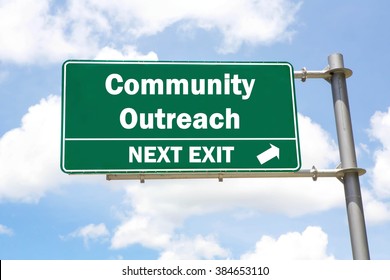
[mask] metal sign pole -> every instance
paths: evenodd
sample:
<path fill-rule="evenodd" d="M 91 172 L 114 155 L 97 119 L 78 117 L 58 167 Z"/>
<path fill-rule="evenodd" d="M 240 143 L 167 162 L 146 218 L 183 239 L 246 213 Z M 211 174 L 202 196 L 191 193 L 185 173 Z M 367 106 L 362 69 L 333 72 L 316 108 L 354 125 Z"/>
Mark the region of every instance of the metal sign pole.
<path fill-rule="evenodd" d="M 328 56 L 329 68 L 329 72 L 331 73 L 330 82 L 331 83 L 338 140 L 341 163 L 341 168 L 357 168 L 357 163 L 352 128 L 347 90 L 346 81 L 346 75 L 351 70 L 344 68 L 343 55 L 338 53 Z M 343 180 L 346 202 L 346 206 L 348 218 L 353 258 L 359 260 L 366 260 L 370 259 L 368 245 L 361 193 L 358 172 L 349 172 L 344 175 Z"/>

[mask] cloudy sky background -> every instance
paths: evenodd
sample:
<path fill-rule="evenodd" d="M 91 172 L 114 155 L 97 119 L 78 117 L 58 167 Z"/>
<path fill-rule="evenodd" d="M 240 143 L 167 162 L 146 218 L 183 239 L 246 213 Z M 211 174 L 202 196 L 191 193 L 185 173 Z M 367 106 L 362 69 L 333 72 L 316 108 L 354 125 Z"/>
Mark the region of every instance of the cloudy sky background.
<path fill-rule="evenodd" d="M 61 1 L 39 0 L 0 0 L 0 259 L 352 259 L 343 188 L 337 179 L 319 179 L 316 183 L 309 179 L 225 179 L 222 184 L 215 180 L 182 180 L 146 181 L 145 185 L 137 181 L 106 181 L 104 176 L 70 176 L 60 172 L 61 66 L 66 59 L 166 60 L 191 61 L 288 61 L 298 70 L 305 66 L 310 70 L 322 70 L 327 64 L 327 56 L 336 52 L 343 53 L 346 66 L 354 71 L 353 76 L 347 80 L 359 166 L 368 170 L 361 180 L 371 257 L 375 259 L 390 259 L 390 176 L 390 100 L 388 86 L 389 76 L 388 69 L 390 36 L 388 32 L 390 3 L 384 0 L 366 1 L 215 0 L 211 1 L 147 0 L 77 0 Z M 330 85 L 324 80 L 309 80 L 303 83 L 296 79 L 296 90 L 303 168 L 335 168 L 339 163 L 339 159 Z"/>

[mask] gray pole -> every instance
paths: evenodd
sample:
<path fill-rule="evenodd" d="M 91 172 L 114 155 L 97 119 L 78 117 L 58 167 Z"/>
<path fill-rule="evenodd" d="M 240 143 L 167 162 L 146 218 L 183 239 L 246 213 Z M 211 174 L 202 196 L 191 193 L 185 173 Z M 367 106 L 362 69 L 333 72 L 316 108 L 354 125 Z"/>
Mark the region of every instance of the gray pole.
<path fill-rule="evenodd" d="M 344 68 L 343 55 L 337 53 L 329 56 L 328 59 L 331 76 L 330 80 L 332 89 L 333 100 L 338 139 L 339 149 L 342 168 L 357 168 L 357 163 L 352 128 L 347 90 L 346 81 L 346 73 L 348 69 Z M 368 245 L 365 222 L 362 201 L 359 178 L 358 172 L 351 172 L 344 175 L 343 180 L 346 202 L 346 206 L 352 247 L 353 259 L 360 260 L 366 260 L 370 259 Z"/>

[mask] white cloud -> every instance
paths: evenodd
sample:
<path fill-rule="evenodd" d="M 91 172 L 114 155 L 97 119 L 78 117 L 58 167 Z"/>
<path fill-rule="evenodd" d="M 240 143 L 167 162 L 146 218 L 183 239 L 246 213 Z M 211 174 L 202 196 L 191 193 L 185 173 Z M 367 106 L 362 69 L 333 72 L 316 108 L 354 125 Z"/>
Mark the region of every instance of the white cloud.
<path fill-rule="evenodd" d="M 71 238 L 82 238 L 86 247 L 88 247 L 89 241 L 98 241 L 100 240 L 105 241 L 110 234 L 105 224 L 101 223 L 96 225 L 94 224 L 90 224 L 76 230 L 65 237 L 61 237 L 62 239 Z"/>
<path fill-rule="evenodd" d="M 296 232 L 291 232 L 281 235 L 278 239 L 268 236 L 263 236 L 256 244 L 254 251 L 246 253 L 241 256 L 241 259 L 248 260 L 294 260 L 324 260 L 335 259 L 332 255 L 327 254 L 328 236 L 320 227 L 308 226 L 302 233 Z"/>
<path fill-rule="evenodd" d="M 120 46 L 125 46 L 141 37 L 154 35 L 177 23 L 179 31 L 198 28 L 215 31 L 222 35 L 222 41 L 218 50 L 223 53 L 237 52 L 242 44 L 257 45 L 270 44 L 281 41 L 291 40 L 294 31 L 292 27 L 301 4 L 288 0 L 263 1 L 243 0 L 234 0 L 230 1 L 218 0 L 210 1 L 202 0 L 192 1 L 170 0 L 165 1 L 147 0 L 120 1 L 98 0 L 71 0 L 64 2 L 45 0 L 4 0 L 0 6 L 0 42 L 0 60 L 18 63 L 39 63 L 56 62 L 71 58 L 92 58 L 108 43 L 114 42 Z"/>
<path fill-rule="evenodd" d="M 374 154 L 375 160 L 375 164 L 372 171 L 372 186 L 377 195 L 383 198 L 387 198 L 390 197 L 390 178 L 387 174 L 390 168 L 390 107 L 387 112 L 381 112 L 377 111 L 372 117 L 371 116 L 369 133 L 373 140 L 377 140 L 381 143 L 382 147 L 376 150 Z"/>
<path fill-rule="evenodd" d="M 370 225 L 376 225 L 384 223 L 390 221 L 390 208 L 388 204 L 377 199 L 373 193 L 368 191 L 363 188 L 362 190 L 362 194 L 364 209 L 365 219 L 367 224 Z"/>
<path fill-rule="evenodd" d="M 1 234 L 11 236 L 13 235 L 13 230 L 8 227 L 4 225 L 0 224 L 0 236 Z"/>
<path fill-rule="evenodd" d="M 71 176 L 62 172 L 60 168 L 60 147 L 61 143 L 60 139 L 61 129 L 61 98 L 55 95 L 51 95 L 46 98 L 40 100 L 39 104 L 34 105 L 29 108 L 27 113 L 23 116 L 20 127 L 12 129 L 0 137 L 0 201 L 14 201 L 32 203 L 36 203 L 44 196 L 48 193 L 60 191 L 60 186 L 67 185 L 71 183 L 94 184 L 110 184 L 104 180 L 104 176 Z"/>
<path fill-rule="evenodd" d="M 165 250 L 160 254 L 160 260 L 188 260 L 207 259 L 226 258 L 230 255 L 228 251 L 220 246 L 213 236 L 208 236 L 204 237 L 200 235 L 198 235 L 193 239 L 183 236 L 181 236 L 176 240 L 171 241 Z"/>
<path fill-rule="evenodd" d="M 220 246 L 214 236 L 205 236 L 198 235 L 192 239 L 183 235 L 175 236 L 173 232 L 176 225 L 159 216 L 160 219 L 149 218 L 138 216 L 127 221 L 118 228 L 111 243 L 111 248 L 118 249 L 134 244 L 139 243 L 146 247 L 160 251 L 160 259 L 165 260 L 181 259 L 185 260 L 226 258 L 229 256 L 229 252 Z"/>
<path fill-rule="evenodd" d="M 134 46 L 125 46 L 122 51 L 117 50 L 113 48 L 107 46 L 102 49 L 99 52 L 94 59 L 99 60 L 139 60 L 154 61 L 158 60 L 158 55 L 154 52 L 150 52 L 146 54 L 139 53 Z"/>
<path fill-rule="evenodd" d="M 359 144 L 356 148 L 357 155 L 358 157 L 360 153 L 363 152 L 367 154 L 370 154 L 370 150 L 368 145 L 363 143 L 359 143 Z"/>
<path fill-rule="evenodd" d="M 112 239 L 112 248 L 121 248 L 138 243 L 150 248 L 160 249 L 167 246 L 176 229 L 181 226 L 186 219 L 192 216 L 199 216 L 211 213 L 240 209 L 247 209 L 270 213 L 277 213 L 289 216 L 298 216 L 344 206 L 344 200 L 342 188 L 336 179 L 320 179 L 316 182 L 312 182 L 310 178 L 305 179 L 287 179 L 283 180 L 273 179 L 254 179 L 226 180 L 222 183 L 208 180 L 202 181 L 188 180 L 184 183 L 179 181 L 154 183 L 149 181 L 143 186 L 134 185 L 127 188 L 127 196 L 131 203 L 132 211 L 117 228 Z"/>
<path fill-rule="evenodd" d="M 0 40 L 2 43 L 0 47 L 0 59 L 19 63 L 40 62 L 45 63 L 48 61 L 56 61 L 65 56 L 80 52 L 79 48 L 82 42 L 78 42 L 74 39 L 66 38 L 64 33 L 66 26 L 64 20 L 59 14 L 51 14 L 50 0 L 13 0 L 11 1 L 2 1 L 0 8 Z M 90 42 L 92 47 L 94 43 Z"/>
<path fill-rule="evenodd" d="M 169 221 L 163 218 L 160 220 L 156 217 L 144 216 L 141 214 L 132 217 L 125 221 L 116 229 L 115 234 L 111 241 L 111 247 L 114 249 L 122 248 L 134 244 L 139 243 L 148 248 L 161 249 L 165 247 L 169 244 L 171 236 L 170 234 L 173 230 L 173 225 L 170 225 Z"/>
<path fill-rule="evenodd" d="M 318 168 L 335 168 L 339 163 L 339 154 L 338 147 L 334 140 L 330 136 L 328 132 L 322 129 L 320 125 L 312 121 L 309 117 L 298 114 L 299 133 L 300 137 L 301 154 L 302 158 L 303 166 L 310 167 L 314 165 Z"/>
<path fill-rule="evenodd" d="M 0 181 L 0 200 L 19 200 L 27 202 L 34 202 L 44 195 L 48 190 L 55 189 L 61 184 L 67 182 L 67 176 L 60 171 L 59 166 L 60 136 L 60 98 L 57 96 L 51 96 L 41 100 L 39 104 L 30 107 L 27 114 L 23 117 L 21 127 L 10 130 L 0 138 Z"/>
<path fill-rule="evenodd" d="M 371 136 L 375 139 L 380 141 L 385 147 L 389 147 L 390 145 L 390 132 L 389 134 L 390 128 L 390 106 L 387 111 L 388 112 L 383 112 L 379 111 L 375 112 L 373 116 L 371 117 L 370 122 L 371 126 L 369 131 Z"/>
<path fill-rule="evenodd" d="M 267 44 L 271 44 L 279 41 L 290 40 L 294 32 L 290 26 L 295 22 L 295 16 L 301 5 L 293 1 L 284 0 L 268 1 L 237 0 L 227 1 L 219 0 L 209 1 L 205 0 L 191 1 L 167 0 L 169 1 L 138 0 L 129 2 L 117 2 L 117 5 L 113 5 L 111 1 L 100 1 L 97 5 L 101 9 L 107 10 L 116 15 L 115 19 L 128 28 L 131 34 L 137 37 L 151 35 L 153 35 L 176 23 L 186 26 L 183 30 L 190 28 L 199 28 L 207 30 L 216 30 L 221 33 L 223 39 L 219 48 L 219 52 L 226 53 L 236 52 L 242 44 L 262 45 Z M 126 21 L 130 17 L 132 21 Z"/>

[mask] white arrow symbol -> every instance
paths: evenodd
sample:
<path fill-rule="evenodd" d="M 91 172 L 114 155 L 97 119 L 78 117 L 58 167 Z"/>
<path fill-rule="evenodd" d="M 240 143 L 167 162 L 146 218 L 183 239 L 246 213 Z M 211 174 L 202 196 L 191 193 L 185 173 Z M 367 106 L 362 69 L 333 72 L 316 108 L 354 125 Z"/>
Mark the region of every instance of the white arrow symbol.
<path fill-rule="evenodd" d="M 271 147 L 267 150 L 263 152 L 257 156 L 258 159 L 261 164 L 262 165 L 275 157 L 277 157 L 279 160 L 279 148 L 271 144 L 270 145 Z"/>

